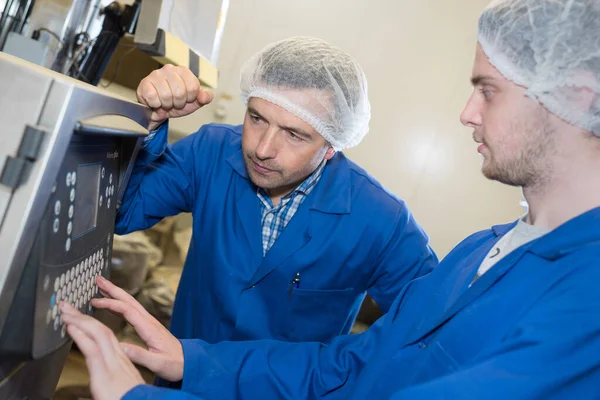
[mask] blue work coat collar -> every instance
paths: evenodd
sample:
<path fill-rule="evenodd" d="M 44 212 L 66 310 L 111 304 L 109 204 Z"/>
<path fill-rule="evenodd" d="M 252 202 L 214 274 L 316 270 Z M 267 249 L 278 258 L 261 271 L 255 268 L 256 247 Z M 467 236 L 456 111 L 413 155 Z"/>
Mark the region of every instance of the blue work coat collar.
<path fill-rule="evenodd" d="M 545 235 L 516 249 L 507 255 L 469 287 L 472 280 L 477 270 L 492 247 L 504 235 L 514 228 L 517 222 L 492 227 L 492 233 L 480 239 L 480 243 L 476 249 L 468 254 L 454 254 L 454 258 L 443 260 L 438 269 L 454 268 L 452 272 L 436 274 L 436 270 L 431 274 L 437 275 L 437 279 L 444 279 L 437 284 L 439 289 L 432 294 L 432 305 L 416 329 L 409 334 L 408 343 L 415 343 L 436 330 L 443 325 L 459 312 L 473 302 L 491 288 L 512 269 L 516 266 L 527 253 L 533 254 L 545 260 L 552 261 L 586 246 L 597 245 L 600 241 L 600 208 L 595 208 L 572 219 Z M 546 275 L 540 275 L 540 286 L 544 284 L 543 279 L 549 280 L 553 277 Z"/>
<path fill-rule="evenodd" d="M 325 213 L 334 214 L 347 214 L 351 212 L 352 207 L 350 166 L 348 160 L 343 153 L 337 152 L 325 165 L 322 177 L 310 196 L 304 201 L 310 204 L 310 209 Z M 237 148 L 227 159 L 228 163 L 235 172 L 243 178 L 250 181 L 241 148 Z"/>
<path fill-rule="evenodd" d="M 247 287 L 251 287 L 257 284 L 279 266 L 284 265 L 287 260 L 303 249 L 312 239 L 313 235 L 320 235 L 314 229 L 314 224 L 319 215 L 311 211 L 319 212 L 326 215 L 332 215 L 350 214 L 352 206 L 352 200 L 350 163 L 342 153 L 337 153 L 325 166 L 322 177 L 319 182 L 289 223 L 263 259 L 262 251 L 259 198 L 256 194 L 256 188 L 250 181 L 242 153 L 241 148 L 237 148 L 226 159 L 229 165 L 242 179 L 235 184 L 239 189 L 236 200 L 238 216 L 242 224 L 248 245 L 248 252 L 254 264 L 258 265 L 256 272 L 249 282 Z M 256 204 L 255 209 L 251 204 Z"/>
<path fill-rule="evenodd" d="M 600 206 L 582 214 L 566 222 L 543 237 L 542 240 L 537 240 L 533 242 L 527 247 L 527 251 L 545 259 L 552 261 L 570 253 L 582 247 L 600 241 Z M 506 225 L 499 225 L 492 227 L 492 231 L 497 237 L 501 237 L 514 228 L 517 222 Z"/>

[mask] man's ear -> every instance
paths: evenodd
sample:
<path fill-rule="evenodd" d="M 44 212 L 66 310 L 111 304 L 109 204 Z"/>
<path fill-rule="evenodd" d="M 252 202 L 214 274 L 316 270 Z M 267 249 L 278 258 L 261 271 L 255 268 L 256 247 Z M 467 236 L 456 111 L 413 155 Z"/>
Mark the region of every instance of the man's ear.
<path fill-rule="evenodd" d="M 590 88 L 596 86 L 598 82 L 594 74 L 588 71 L 579 71 L 578 76 L 579 84 L 576 86 L 571 86 L 563 88 L 564 94 L 569 97 L 570 101 L 574 104 L 576 110 L 582 113 L 587 113 L 594 108 L 594 107 L 599 100 L 598 94 Z"/>
<path fill-rule="evenodd" d="M 331 145 L 330 145 L 327 150 L 325 155 L 325 159 L 328 160 L 329 160 L 335 155 L 336 151 Z"/>

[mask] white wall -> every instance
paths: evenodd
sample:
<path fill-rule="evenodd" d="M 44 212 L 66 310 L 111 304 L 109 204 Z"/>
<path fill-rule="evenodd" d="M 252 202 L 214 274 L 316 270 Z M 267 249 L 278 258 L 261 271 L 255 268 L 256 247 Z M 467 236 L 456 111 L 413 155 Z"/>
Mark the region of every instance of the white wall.
<path fill-rule="evenodd" d="M 363 67 L 368 78 L 373 114 L 370 133 L 359 147 L 346 152 L 353 160 L 365 168 L 393 192 L 406 200 L 418 220 L 431 237 L 435 249 L 442 257 L 459 241 L 474 231 L 517 218 L 524 210 L 518 205 L 521 198 L 519 190 L 488 181 L 479 172 L 480 161 L 470 130 L 459 123 L 459 114 L 471 91 L 469 80 L 476 41 L 476 25 L 478 16 L 488 0 L 375 0 L 369 1 L 347 0 L 231 0 L 219 61 L 220 85 L 217 96 L 223 92 L 234 95 L 225 122 L 240 124 L 243 119 L 244 107 L 239 100 L 238 79 L 240 67 L 245 60 L 268 43 L 295 35 L 310 35 L 320 37 L 344 49 L 355 57 Z M 181 123 L 185 130 L 194 131 L 202 123 L 214 120 L 214 105 Z"/>

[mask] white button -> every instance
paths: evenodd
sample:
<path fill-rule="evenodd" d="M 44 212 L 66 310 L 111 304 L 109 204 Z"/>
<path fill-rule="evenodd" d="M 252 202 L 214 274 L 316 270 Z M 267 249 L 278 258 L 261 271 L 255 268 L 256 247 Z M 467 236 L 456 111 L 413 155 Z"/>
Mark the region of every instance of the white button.
<path fill-rule="evenodd" d="M 72 289 L 72 283 L 70 280 L 67 286 L 67 293 L 70 293 Z"/>
<path fill-rule="evenodd" d="M 104 249 L 102 248 L 100 251 L 100 256 L 103 257 L 104 253 Z"/>
<path fill-rule="evenodd" d="M 105 190 L 105 194 L 108 199 L 109 193 L 110 195 L 109 191 L 109 187 L 107 186 Z"/>
<path fill-rule="evenodd" d="M 88 268 L 89 264 L 89 258 L 84 260 L 84 266 L 82 266 L 82 271 L 81 271 L 82 273 Z"/>
<path fill-rule="evenodd" d="M 66 281 L 69 282 L 71 278 L 71 271 L 69 270 L 67 270 L 66 275 Z"/>
<path fill-rule="evenodd" d="M 72 205 L 70 205 L 68 213 L 69 218 L 72 219 L 74 212 L 74 206 Z"/>
<path fill-rule="evenodd" d="M 65 245 L 65 250 L 68 252 L 70 250 L 71 246 L 71 239 L 69 238 L 67 238 Z"/>
<path fill-rule="evenodd" d="M 71 177 L 71 181 L 73 186 L 75 186 L 77 177 L 76 172 L 72 172 Z"/>
<path fill-rule="evenodd" d="M 62 288 L 58 290 L 56 298 L 56 303 L 59 303 L 60 302 L 62 297 L 63 290 Z"/>
<path fill-rule="evenodd" d="M 100 195 L 99 202 L 99 203 L 100 208 L 103 204 L 103 197 L 104 196 Z"/>
<path fill-rule="evenodd" d="M 111 200 L 109 197 L 107 200 L 107 208 L 111 209 L 110 208 Z"/>
<path fill-rule="evenodd" d="M 52 310 L 52 318 L 56 318 L 56 317 L 58 314 L 58 305 L 54 305 L 53 309 Z"/>
<path fill-rule="evenodd" d="M 55 207 L 54 209 L 55 215 L 59 215 L 60 213 L 61 208 L 61 204 L 60 200 L 57 200 L 55 203 Z"/>
<path fill-rule="evenodd" d="M 55 292 L 58 291 L 58 290 L 60 286 L 60 281 L 58 276 L 55 280 L 54 285 L 54 290 Z"/>
<path fill-rule="evenodd" d="M 75 190 L 73 187 L 70 192 L 70 201 L 73 202 L 75 198 Z"/>
<path fill-rule="evenodd" d="M 63 339 L 66 335 L 66 325 L 62 325 L 61 330 L 61 336 Z"/>
<path fill-rule="evenodd" d="M 54 319 L 54 329 L 55 331 L 58 330 L 59 326 L 59 321 L 58 319 Z"/>
<path fill-rule="evenodd" d="M 102 178 L 106 177 L 105 176 L 105 169 L 103 166 L 101 174 Z"/>
<path fill-rule="evenodd" d="M 71 235 L 72 231 L 73 225 L 72 221 L 69 221 L 67 227 L 67 234 L 70 235 Z"/>
<path fill-rule="evenodd" d="M 109 184 L 112 184 L 113 176 L 112 172 L 109 177 Z"/>
<path fill-rule="evenodd" d="M 80 268 L 81 264 L 77 264 L 75 271 L 75 276 L 73 278 L 74 280 L 79 273 L 80 271 Z"/>
<path fill-rule="evenodd" d="M 61 287 L 64 286 L 65 282 L 65 276 L 64 272 L 61 276 L 60 281 L 60 285 Z"/>
<path fill-rule="evenodd" d="M 59 315 L 58 319 L 59 321 L 59 323 L 62 327 L 63 323 L 62 315 Z"/>
<path fill-rule="evenodd" d="M 78 275 L 76 282 L 76 286 L 77 288 L 80 284 L 81 280 L 81 275 Z"/>
<path fill-rule="evenodd" d="M 50 278 L 49 275 L 46 275 L 44 278 L 43 285 L 43 289 L 44 291 L 48 290 L 50 282 Z"/>
<path fill-rule="evenodd" d="M 72 177 L 70 172 L 66 174 L 66 184 L 68 187 L 71 186 L 72 181 Z"/>
<path fill-rule="evenodd" d="M 53 232 L 56 233 L 58 232 L 59 228 L 59 219 L 57 218 L 56 217 L 53 223 Z"/>
<path fill-rule="evenodd" d="M 46 315 L 46 323 L 49 324 L 52 318 L 52 311 L 49 309 L 48 308 Z"/>
<path fill-rule="evenodd" d="M 74 296 L 73 293 L 70 293 L 68 299 L 69 304 L 73 305 Z"/>

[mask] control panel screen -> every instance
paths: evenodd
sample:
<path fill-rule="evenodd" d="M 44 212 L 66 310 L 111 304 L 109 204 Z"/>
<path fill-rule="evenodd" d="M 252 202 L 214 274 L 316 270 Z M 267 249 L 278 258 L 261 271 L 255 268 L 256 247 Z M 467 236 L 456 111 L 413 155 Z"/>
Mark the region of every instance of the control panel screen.
<path fill-rule="evenodd" d="M 75 214 L 73 220 L 73 237 L 76 238 L 95 228 L 97 224 L 98 207 L 101 172 L 101 163 L 95 163 L 93 164 L 87 164 L 79 165 L 77 169 L 77 195 L 75 199 Z"/>

